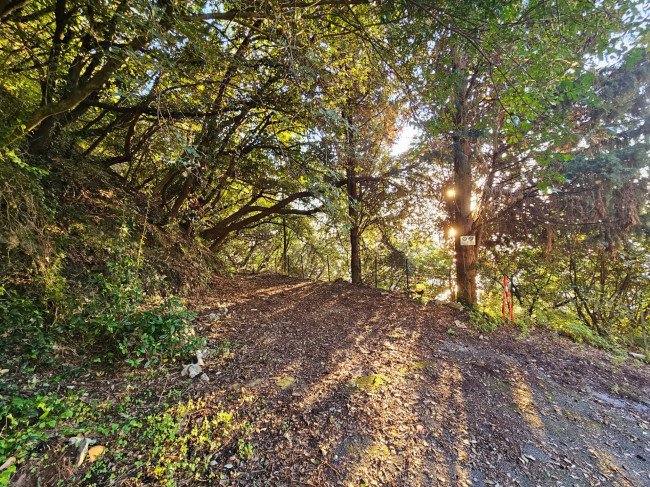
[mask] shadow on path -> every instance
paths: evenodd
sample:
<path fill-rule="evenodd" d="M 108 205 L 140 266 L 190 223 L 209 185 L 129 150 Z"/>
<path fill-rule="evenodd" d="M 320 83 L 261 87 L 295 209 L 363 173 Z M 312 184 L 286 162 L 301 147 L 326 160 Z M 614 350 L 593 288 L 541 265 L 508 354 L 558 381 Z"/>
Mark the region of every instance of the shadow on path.
<path fill-rule="evenodd" d="M 341 283 L 329 284 L 268 275 L 238 278 L 232 288 L 225 287 L 207 300 L 202 314 L 225 304 L 233 315 L 210 326 L 209 335 L 214 344 L 226 341 L 237 344 L 233 354 L 208 368 L 208 375 L 219 377 L 208 385 L 195 385 L 193 395 L 215 393 L 227 404 L 235 405 L 253 426 L 250 439 L 257 456 L 236 466 L 228 478 L 233 485 L 347 485 L 441 486 L 490 485 L 604 485 L 641 486 L 649 483 L 648 411 L 643 404 L 612 393 L 617 373 L 605 353 L 577 347 L 538 330 L 522 341 L 514 341 L 517 330 L 503 329 L 483 339 L 468 325 L 462 329 L 453 323 L 467 317 L 446 307 L 420 306 L 402 295 Z M 641 397 L 648 397 L 650 376 L 647 366 L 627 367 L 617 376 Z M 295 387 L 278 387 L 278 378 L 294 379 Z M 567 370 L 578 369 L 583 376 L 566 380 Z M 225 449 L 219 462 L 228 462 L 233 450 Z M 454 326 L 456 335 L 445 332 Z"/>

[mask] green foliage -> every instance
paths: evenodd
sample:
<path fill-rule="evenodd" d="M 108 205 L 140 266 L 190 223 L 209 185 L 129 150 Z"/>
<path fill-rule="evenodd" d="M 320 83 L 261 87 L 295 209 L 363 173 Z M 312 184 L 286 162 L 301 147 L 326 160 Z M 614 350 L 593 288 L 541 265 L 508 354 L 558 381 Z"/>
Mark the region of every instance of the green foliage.
<path fill-rule="evenodd" d="M 246 441 L 241 437 L 238 441 L 238 451 L 239 457 L 243 460 L 248 460 L 253 457 L 254 453 L 254 448 L 251 443 Z"/>
<path fill-rule="evenodd" d="M 206 398 L 182 404 L 158 414 L 147 417 L 138 433 L 141 445 L 146 445 L 148 449 L 146 460 L 139 462 L 139 467 L 163 485 L 176 486 L 175 478 L 182 473 L 184 477 L 203 478 L 214 478 L 214 473 L 210 472 L 210 461 L 227 439 L 234 427 L 232 423 L 232 414 L 218 408 Z"/>
<path fill-rule="evenodd" d="M 113 254 L 116 260 L 107 263 L 104 273 L 90 273 L 87 285 L 71 288 L 61 277 L 50 279 L 50 283 L 39 287 L 43 293 L 37 298 L 31 293 L 0 287 L 0 332 L 5 338 L 0 345 L 0 351 L 8 355 L 15 355 L 16 350 L 21 350 L 24 357 L 42 362 L 51 361 L 58 345 L 71 341 L 77 343 L 77 350 L 95 355 L 97 361 L 123 359 L 132 366 L 157 364 L 186 355 L 205 343 L 193 333 L 191 322 L 195 315 L 187 310 L 183 301 L 174 297 L 163 299 L 152 296 L 145 291 L 141 276 L 142 268 L 137 264 L 135 255 L 123 246 L 117 245 Z"/>
<path fill-rule="evenodd" d="M 481 311 L 475 307 L 469 310 L 470 320 L 470 324 L 476 328 L 479 331 L 483 333 L 489 333 L 493 332 L 503 323 L 501 319 L 490 314 L 484 311 Z"/>
<path fill-rule="evenodd" d="M 176 299 L 171 299 L 150 310 L 140 311 L 122 320 L 122 326 L 119 332 L 115 328 L 107 330 L 114 333 L 113 337 L 119 340 L 119 349 L 126 358 L 130 365 L 142 365 L 146 366 L 188 355 L 205 344 L 204 339 L 195 336 L 190 323 L 196 314 L 187 311 L 183 303 Z"/>
<path fill-rule="evenodd" d="M 54 335 L 49 333 L 44 309 L 33 299 L 20 294 L 15 290 L 8 290 L 0 286 L 0 334 L 3 338 L 0 342 L 0 355 L 8 357 L 17 350 L 23 350 L 30 358 L 47 357 L 47 352 L 51 350 L 54 343 Z"/>
<path fill-rule="evenodd" d="M 612 343 L 597 334 L 592 329 L 581 323 L 571 322 L 567 323 L 560 323 L 555 326 L 555 329 L 562 335 L 566 336 L 577 343 L 586 343 L 590 345 L 604 350 L 611 351 L 615 348 Z"/>
<path fill-rule="evenodd" d="M 183 356 L 204 345 L 202 340 L 194 335 L 191 322 L 195 315 L 186 310 L 184 303 L 176 298 L 154 300 L 147 295 L 143 288 L 139 267 L 135 259 L 126 249 L 118 247 L 117 253 L 122 255 L 121 260 L 108 263 L 105 274 L 97 274 L 90 277 L 94 292 L 89 300 L 78 305 L 70 320 L 71 327 L 75 333 L 82 329 L 91 339 L 92 343 L 100 343 L 104 345 L 101 352 L 103 357 L 111 361 L 117 356 L 123 356 L 129 364 L 135 366 L 141 365 L 148 366 Z"/>
<path fill-rule="evenodd" d="M 0 486 L 4 486 L 8 485 L 11 475 L 15 472 L 17 468 L 16 465 L 11 465 L 10 467 L 1 472 L 0 473 Z"/>
<path fill-rule="evenodd" d="M 26 456 L 42 442 L 49 439 L 51 432 L 62 420 L 66 420 L 72 417 L 74 413 L 67 398 L 61 398 L 54 394 L 45 395 L 37 394 L 26 397 L 19 395 L 16 386 L 7 386 L 0 381 L 0 420 L 3 426 L 0 438 L 0 465 L 12 454 L 19 460 Z"/>

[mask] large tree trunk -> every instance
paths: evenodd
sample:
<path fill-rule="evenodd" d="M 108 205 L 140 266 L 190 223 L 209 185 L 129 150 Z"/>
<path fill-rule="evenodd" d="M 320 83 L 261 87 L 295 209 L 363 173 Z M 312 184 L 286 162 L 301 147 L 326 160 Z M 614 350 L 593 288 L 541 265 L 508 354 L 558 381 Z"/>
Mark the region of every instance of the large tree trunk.
<path fill-rule="evenodd" d="M 454 119 L 453 152 L 455 196 L 453 208 L 453 223 L 456 233 L 455 238 L 457 297 L 457 301 L 469 307 L 476 303 L 476 282 L 478 246 L 461 245 L 461 236 L 473 235 L 474 229 L 471 202 L 473 185 L 472 180 L 471 147 L 467 134 L 466 103 L 466 60 L 462 53 L 457 53 L 453 68 L 458 80 L 454 95 Z"/>
<path fill-rule="evenodd" d="M 356 172 L 355 161 L 353 157 L 349 157 L 346 173 L 347 178 L 348 208 L 351 226 L 350 233 L 350 252 L 351 280 L 353 284 L 362 284 L 359 232 L 359 216 L 357 207 L 359 196 L 357 176 Z"/>
<path fill-rule="evenodd" d="M 351 277 L 352 283 L 357 284 L 362 284 L 361 269 L 360 249 L 359 238 L 359 229 L 358 225 L 354 225 L 350 231 L 351 251 Z"/>
<path fill-rule="evenodd" d="M 284 273 L 288 275 L 289 271 L 288 258 L 288 236 L 286 220 L 287 219 L 283 218 L 283 244 L 282 265 L 282 269 Z"/>
<path fill-rule="evenodd" d="M 454 226 L 456 230 L 455 242 L 456 262 L 456 280 L 458 288 L 457 299 L 460 303 L 469 306 L 476 303 L 477 246 L 461 245 L 461 235 L 472 235 L 473 229 L 473 221 L 471 207 L 472 186 L 471 165 L 468 155 L 469 149 L 469 140 L 454 135 L 454 179 L 455 185 Z"/>
<path fill-rule="evenodd" d="M 50 147 L 53 132 L 58 121 L 59 116 L 52 116 L 41 123 L 31 134 L 29 142 L 29 153 L 33 156 L 44 156 L 48 151 Z"/>

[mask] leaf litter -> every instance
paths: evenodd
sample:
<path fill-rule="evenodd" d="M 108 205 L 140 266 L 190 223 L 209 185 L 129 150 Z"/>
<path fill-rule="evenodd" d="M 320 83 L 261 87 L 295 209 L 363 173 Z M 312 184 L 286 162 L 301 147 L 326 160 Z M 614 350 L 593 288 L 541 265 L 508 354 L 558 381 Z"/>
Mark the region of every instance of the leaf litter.
<path fill-rule="evenodd" d="M 519 330 L 505 327 L 482 337 L 469 325 L 457 328 L 455 336 L 445 332 L 459 322 L 468 323 L 467 313 L 442 305 L 419 305 L 404 295 L 343 283 L 314 282 L 274 275 L 256 275 L 223 280 L 213 294 L 197 296 L 194 303 L 201 317 L 196 326 L 211 348 L 221 351 L 202 366 L 212 381 L 189 381 L 177 371 L 163 381 L 154 378 L 144 385 L 156 393 L 142 408 L 155 410 L 172 389 L 183 390 L 178 402 L 194 401 L 199 406 L 183 415 L 178 433 L 204 428 L 209 421 L 232 414 L 232 426 L 212 448 L 188 450 L 185 462 L 203 460 L 213 480 L 175 469 L 176 485 L 351 486 L 537 486 L 598 485 L 644 486 L 649 484 L 650 367 L 637 363 L 619 363 L 602 351 L 575 344 L 544 330 L 532 330 L 526 338 L 514 340 Z M 115 465 L 120 457 L 133 459 L 133 466 L 117 478 L 116 485 L 160 485 L 136 466 L 154 452 L 141 451 L 136 436 L 126 449 L 99 438 L 106 447 L 101 458 L 107 465 Z M 129 388 L 129 377 L 84 377 L 84 387 L 109 394 Z M 88 481 L 71 482 L 84 476 L 69 477 L 70 485 L 104 485 L 108 478 L 95 474 Z M 41 474 L 39 485 L 51 485 Z"/>

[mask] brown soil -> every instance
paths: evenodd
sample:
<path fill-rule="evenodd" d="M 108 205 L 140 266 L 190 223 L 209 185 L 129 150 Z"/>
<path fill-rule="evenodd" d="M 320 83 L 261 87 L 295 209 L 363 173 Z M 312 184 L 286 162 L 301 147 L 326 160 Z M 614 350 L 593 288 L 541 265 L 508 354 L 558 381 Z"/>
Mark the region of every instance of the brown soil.
<path fill-rule="evenodd" d="M 403 295 L 342 283 L 311 282 L 281 276 L 263 275 L 222 280 L 212 294 L 196 296 L 199 330 L 214 348 L 228 340 L 232 353 L 208 361 L 204 369 L 211 381 L 188 381 L 175 370 L 158 389 L 184 388 L 183 399 L 209 397 L 253 426 L 248 438 L 255 454 L 245 462 L 236 457 L 236 445 L 225 444 L 215 456 L 214 470 L 224 475 L 221 485 L 260 486 L 355 486 L 372 485 L 395 486 L 575 486 L 650 486 L 650 367 L 629 359 L 622 363 L 605 353 L 537 329 L 522 337 L 516 328 L 503 327 L 494 333 L 481 335 L 468 324 L 468 314 L 440 305 L 420 305 Z M 125 380 L 101 377 L 93 380 L 97 390 L 120 389 Z M 146 479 L 139 480 L 120 478 L 115 485 L 147 485 Z M 226 306 L 229 317 L 210 321 L 209 315 Z M 188 480 L 184 485 L 220 485 Z"/>
<path fill-rule="evenodd" d="M 238 344 L 234 357 L 207 370 L 216 379 L 207 386 L 198 384 L 193 394 L 203 394 L 208 387 L 236 400 L 243 394 L 258 408 L 247 412 L 259 432 L 253 435 L 253 446 L 268 459 L 263 466 L 254 462 L 241 463 L 233 477 L 235 485 L 394 485 L 398 486 L 463 485 L 650 485 L 650 367 L 628 361 L 618 366 L 610 355 L 537 330 L 516 341 L 519 330 L 507 328 L 482 336 L 467 324 L 465 329 L 454 324 L 457 319 L 467 323 L 467 315 L 443 306 L 421 306 L 402 295 L 341 283 L 308 282 L 279 276 L 253 276 L 228 282 L 205 303 L 203 315 L 218 305 L 227 306 L 232 316 L 205 329 L 214 344 L 226 340 Z M 347 386 L 350 381 L 374 374 L 386 376 L 378 385 L 356 391 Z M 282 390 L 275 381 L 286 376 L 296 379 L 296 387 Z"/>

